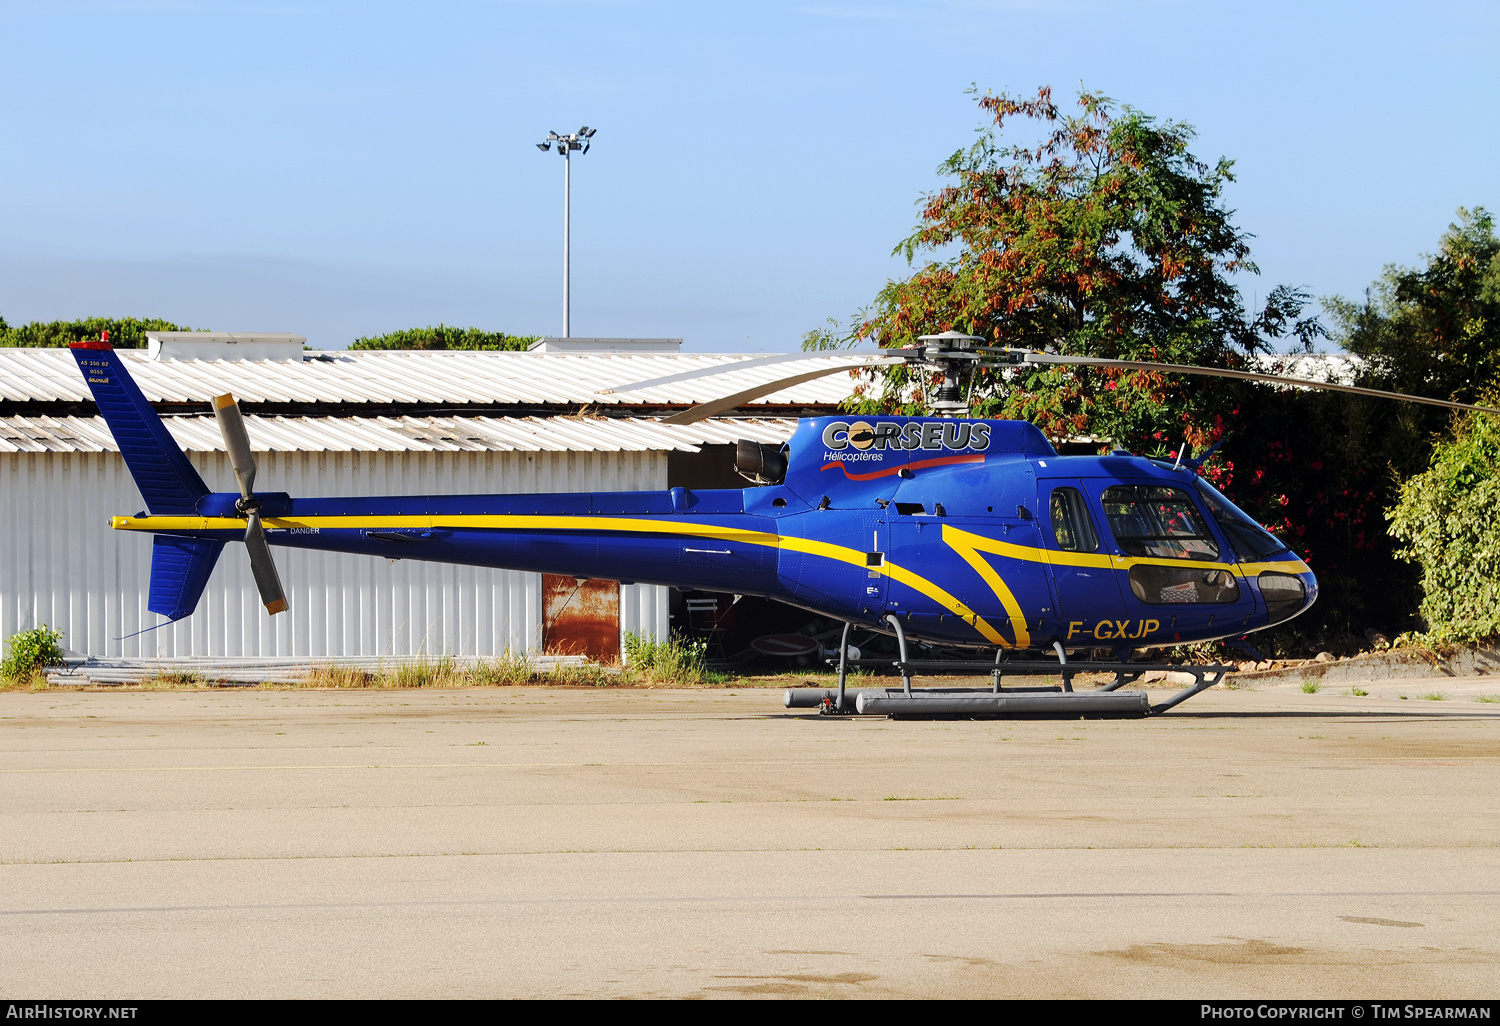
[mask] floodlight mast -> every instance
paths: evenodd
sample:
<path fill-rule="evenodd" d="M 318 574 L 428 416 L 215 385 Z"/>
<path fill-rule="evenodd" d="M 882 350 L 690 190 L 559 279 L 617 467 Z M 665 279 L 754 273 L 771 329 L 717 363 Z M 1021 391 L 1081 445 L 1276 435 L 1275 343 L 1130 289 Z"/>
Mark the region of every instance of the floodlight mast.
<path fill-rule="evenodd" d="M 586 154 L 591 144 L 591 139 L 597 130 L 584 125 L 576 132 L 564 136 L 554 131 L 549 132 L 545 140 L 537 145 L 540 150 L 547 152 L 555 142 L 559 154 L 564 159 L 564 228 L 563 251 L 564 272 L 563 289 L 563 323 L 562 338 L 570 337 L 570 154 L 575 151 Z"/>

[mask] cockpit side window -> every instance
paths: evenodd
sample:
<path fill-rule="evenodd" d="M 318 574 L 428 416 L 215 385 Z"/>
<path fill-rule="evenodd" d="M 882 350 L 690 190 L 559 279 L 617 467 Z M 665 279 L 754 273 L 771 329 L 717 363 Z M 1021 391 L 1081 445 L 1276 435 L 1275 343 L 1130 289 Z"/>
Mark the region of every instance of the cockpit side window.
<path fill-rule="evenodd" d="M 1288 550 L 1286 544 L 1266 530 L 1233 504 L 1204 479 L 1198 477 L 1195 483 L 1200 494 L 1207 504 L 1211 513 L 1232 545 L 1242 556 L 1252 559 L 1264 559 Z"/>
<path fill-rule="evenodd" d="M 1075 552 L 1095 552 L 1098 547 L 1098 539 L 1083 496 L 1076 488 L 1061 487 L 1053 490 L 1050 501 L 1050 516 L 1052 528 L 1059 550 Z"/>
<path fill-rule="evenodd" d="M 1173 487 L 1154 485 L 1122 485 L 1109 487 L 1102 494 L 1102 504 L 1111 530 L 1121 549 L 1128 554 L 1143 557 L 1211 561 L 1219 559 L 1220 548 L 1188 493 Z"/>

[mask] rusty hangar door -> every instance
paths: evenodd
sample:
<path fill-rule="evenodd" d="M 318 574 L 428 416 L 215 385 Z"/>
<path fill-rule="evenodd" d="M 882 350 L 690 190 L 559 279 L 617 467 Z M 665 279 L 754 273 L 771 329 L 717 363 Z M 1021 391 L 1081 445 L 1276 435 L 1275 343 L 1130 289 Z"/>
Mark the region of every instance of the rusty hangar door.
<path fill-rule="evenodd" d="M 545 654 L 585 656 L 598 663 L 617 663 L 620 659 L 620 591 L 618 582 L 611 580 L 587 580 L 564 575 L 542 574 L 542 649 Z"/>

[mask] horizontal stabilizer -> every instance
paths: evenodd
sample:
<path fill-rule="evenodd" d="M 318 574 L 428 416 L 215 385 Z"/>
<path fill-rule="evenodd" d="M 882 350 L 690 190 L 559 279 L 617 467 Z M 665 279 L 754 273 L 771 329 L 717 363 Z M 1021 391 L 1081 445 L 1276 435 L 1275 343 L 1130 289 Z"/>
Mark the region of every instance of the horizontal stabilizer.
<path fill-rule="evenodd" d="M 154 538 L 149 597 L 147 609 L 175 621 L 191 615 L 200 600 L 224 544 L 220 540 L 159 535 Z"/>

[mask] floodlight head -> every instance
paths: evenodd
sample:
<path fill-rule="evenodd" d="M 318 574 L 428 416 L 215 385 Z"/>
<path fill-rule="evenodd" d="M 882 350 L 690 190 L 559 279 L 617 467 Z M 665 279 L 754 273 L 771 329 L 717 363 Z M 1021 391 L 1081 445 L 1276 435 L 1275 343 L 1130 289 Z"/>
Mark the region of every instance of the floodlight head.
<path fill-rule="evenodd" d="M 538 149 L 544 152 L 548 151 L 550 148 L 550 142 L 545 141 L 540 143 L 536 144 Z"/>
<path fill-rule="evenodd" d="M 580 128 L 577 134 L 583 137 L 587 137 L 590 133 L 589 127 L 585 125 Z"/>

